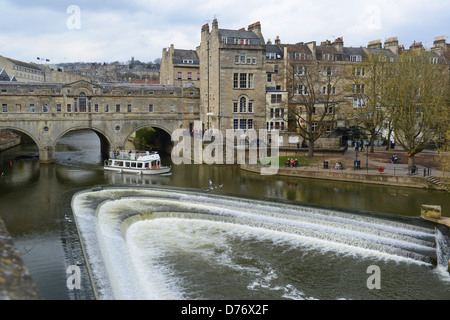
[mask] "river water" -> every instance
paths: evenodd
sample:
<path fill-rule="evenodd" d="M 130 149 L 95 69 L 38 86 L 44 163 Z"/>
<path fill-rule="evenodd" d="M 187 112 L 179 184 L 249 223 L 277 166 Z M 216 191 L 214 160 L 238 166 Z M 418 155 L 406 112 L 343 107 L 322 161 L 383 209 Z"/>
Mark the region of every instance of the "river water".
<path fill-rule="evenodd" d="M 45 299 L 67 300 L 114 299 L 253 299 L 450 299 L 450 277 L 447 271 L 448 255 L 448 235 L 446 231 L 420 219 L 420 205 L 425 204 L 440 204 L 444 213 L 449 212 L 448 194 L 444 192 L 274 176 L 267 176 L 241 171 L 234 165 L 176 165 L 169 176 L 145 177 L 104 172 L 99 140 L 93 132 L 81 131 L 67 135 L 58 142 L 55 164 L 40 164 L 37 159 L 37 148 L 32 145 L 23 145 L 1 153 L 0 178 L 0 214 L 34 280 Z M 69 266 L 77 266 L 82 273 L 80 289 L 71 287 L 67 282 L 71 274 L 66 271 Z M 164 157 L 163 164 L 170 164 L 170 157 Z"/>

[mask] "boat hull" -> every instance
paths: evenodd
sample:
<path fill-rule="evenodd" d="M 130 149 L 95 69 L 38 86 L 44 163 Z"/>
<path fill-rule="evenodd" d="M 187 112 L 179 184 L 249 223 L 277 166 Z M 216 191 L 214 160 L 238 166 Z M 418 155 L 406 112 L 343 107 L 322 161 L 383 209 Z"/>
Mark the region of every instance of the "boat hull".
<path fill-rule="evenodd" d="M 132 173 L 146 175 L 155 175 L 169 173 L 171 169 L 171 167 L 164 167 L 153 169 L 141 169 L 125 168 L 108 166 L 104 166 L 104 170 L 116 172 L 121 173 Z"/>

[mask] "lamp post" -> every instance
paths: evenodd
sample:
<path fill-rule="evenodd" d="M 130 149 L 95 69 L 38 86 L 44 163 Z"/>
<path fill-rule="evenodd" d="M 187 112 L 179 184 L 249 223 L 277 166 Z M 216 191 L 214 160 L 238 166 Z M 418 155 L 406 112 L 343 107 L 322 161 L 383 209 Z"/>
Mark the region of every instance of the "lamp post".
<path fill-rule="evenodd" d="M 369 142 L 366 144 L 366 170 L 368 174 L 368 156 Z"/>

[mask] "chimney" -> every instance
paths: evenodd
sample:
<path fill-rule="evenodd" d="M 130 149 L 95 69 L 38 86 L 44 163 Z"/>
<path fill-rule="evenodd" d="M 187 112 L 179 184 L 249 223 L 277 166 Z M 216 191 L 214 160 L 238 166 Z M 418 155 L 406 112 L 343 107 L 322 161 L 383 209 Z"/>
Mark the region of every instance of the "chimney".
<path fill-rule="evenodd" d="M 441 56 L 444 54 L 446 46 L 446 37 L 444 36 L 438 36 L 440 37 L 435 37 L 433 45 L 434 46 L 430 49 L 434 52 L 440 56 Z"/>
<path fill-rule="evenodd" d="M 343 41 L 343 37 L 340 37 L 336 39 L 332 44 L 332 46 L 336 48 L 336 49 L 339 53 L 343 53 L 343 48 L 344 44 Z"/>
<path fill-rule="evenodd" d="M 326 46 L 331 45 L 331 42 L 328 40 L 321 42 L 321 46 Z"/>
<path fill-rule="evenodd" d="M 372 40 L 374 41 L 369 41 L 368 46 L 369 49 L 382 49 L 382 44 L 381 40 Z"/>
<path fill-rule="evenodd" d="M 423 47 L 422 42 L 418 42 L 414 41 L 414 43 L 410 46 L 410 50 L 414 51 L 418 51 L 422 49 L 423 49 Z"/>
<path fill-rule="evenodd" d="M 387 49 L 391 50 L 394 54 L 398 54 L 398 38 L 396 37 L 392 37 L 388 39 L 387 39 L 384 44 L 384 48 Z"/>
<path fill-rule="evenodd" d="M 208 32 L 209 34 L 209 24 L 207 23 L 208 24 L 204 24 L 201 29 L 202 34 L 204 32 Z"/>
<path fill-rule="evenodd" d="M 214 19 L 212 23 L 212 30 L 218 29 L 218 23 L 217 19 Z"/>
<path fill-rule="evenodd" d="M 261 45 L 264 45 L 265 43 L 263 35 L 262 36 L 261 25 L 259 21 L 248 26 L 248 31 L 252 31 L 253 32 L 259 37 L 261 41 Z"/>
<path fill-rule="evenodd" d="M 277 36 L 275 40 L 275 44 L 278 45 L 282 44 L 281 43 L 279 36 Z"/>

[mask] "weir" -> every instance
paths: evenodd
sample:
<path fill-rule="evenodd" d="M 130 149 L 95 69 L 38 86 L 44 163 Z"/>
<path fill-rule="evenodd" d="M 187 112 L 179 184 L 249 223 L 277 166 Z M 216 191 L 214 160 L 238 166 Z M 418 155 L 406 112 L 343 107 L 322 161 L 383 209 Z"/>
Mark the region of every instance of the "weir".
<path fill-rule="evenodd" d="M 233 253 L 225 253 L 235 244 L 247 239 L 239 247 L 251 245 L 243 256 L 252 255 L 253 248 L 264 248 L 266 242 L 273 242 L 272 248 L 287 246 L 282 252 L 298 249 L 301 256 L 313 251 L 326 261 L 326 256 L 352 256 L 357 262 L 374 260 L 408 264 L 436 266 L 445 263 L 445 258 L 448 254 L 448 238 L 434 229 L 401 222 L 387 221 L 372 215 L 334 210 L 326 208 L 309 207 L 266 201 L 245 199 L 163 187 L 159 188 L 100 188 L 79 193 L 73 197 L 72 207 L 82 241 L 86 247 L 86 259 L 91 265 L 94 286 L 99 288 L 98 299 L 162 299 L 181 299 L 186 297 L 177 286 L 178 280 L 171 279 L 173 271 L 169 272 L 163 264 L 168 259 L 175 265 L 181 261 L 185 261 L 183 257 L 191 251 L 195 258 L 216 259 L 224 254 L 227 261 L 238 259 Z M 225 250 L 218 256 L 210 256 L 209 248 L 214 243 L 213 252 Z M 238 269 L 249 268 L 241 264 Z M 226 243 L 234 239 L 228 246 L 220 243 Z M 165 255 L 173 251 L 169 258 Z M 132 270 L 140 270 L 138 275 Z M 190 238 L 195 234 L 195 240 Z"/>

